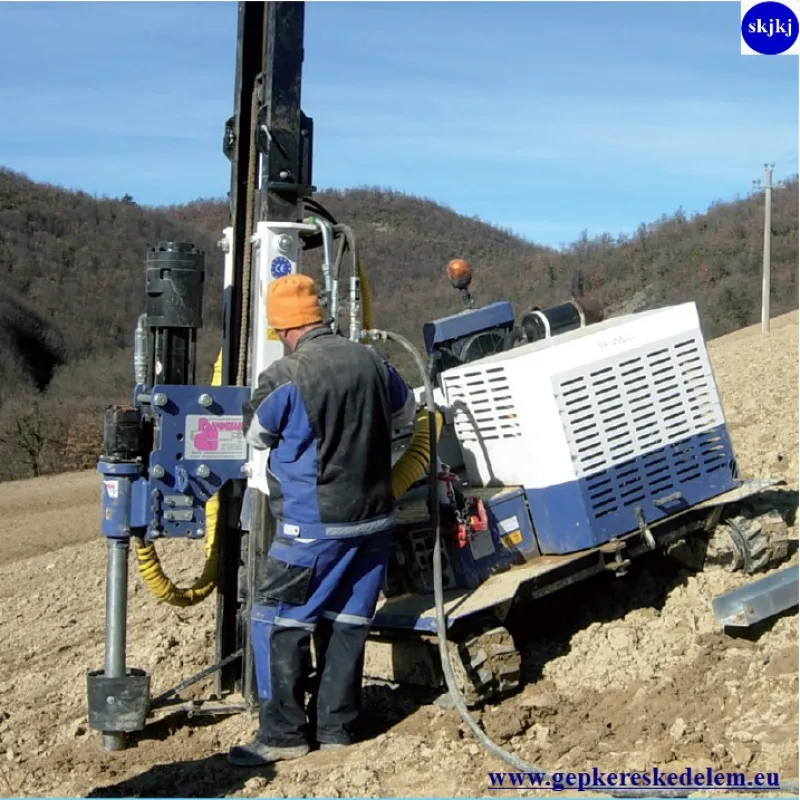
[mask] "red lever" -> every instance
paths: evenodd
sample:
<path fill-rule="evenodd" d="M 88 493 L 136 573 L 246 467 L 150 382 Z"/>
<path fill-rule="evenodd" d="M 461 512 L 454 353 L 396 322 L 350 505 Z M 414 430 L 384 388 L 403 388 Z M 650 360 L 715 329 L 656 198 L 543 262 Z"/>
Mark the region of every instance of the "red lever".
<path fill-rule="evenodd" d="M 455 534 L 455 543 L 456 547 L 460 549 L 466 547 L 468 543 L 468 537 L 466 527 L 467 526 L 463 524 L 458 524 Z"/>
<path fill-rule="evenodd" d="M 472 531 L 481 532 L 488 530 L 488 516 L 482 499 L 473 497 L 470 502 L 474 505 L 474 509 L 478 514 L 470 513 L 470 527 Z"/>

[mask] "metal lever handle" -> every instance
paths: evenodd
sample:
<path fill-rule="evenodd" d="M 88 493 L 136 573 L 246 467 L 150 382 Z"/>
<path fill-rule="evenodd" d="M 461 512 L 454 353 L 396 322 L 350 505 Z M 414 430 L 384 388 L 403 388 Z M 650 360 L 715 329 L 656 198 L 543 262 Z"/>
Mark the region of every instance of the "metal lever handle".
<path fill-rule="evenodd" d="M 654 506 L 661 507 L 666 506 L 683 499 L 683 495 L 679 490 L 673 493 L 662 498 L 658 499 L 652 501 Z"/>

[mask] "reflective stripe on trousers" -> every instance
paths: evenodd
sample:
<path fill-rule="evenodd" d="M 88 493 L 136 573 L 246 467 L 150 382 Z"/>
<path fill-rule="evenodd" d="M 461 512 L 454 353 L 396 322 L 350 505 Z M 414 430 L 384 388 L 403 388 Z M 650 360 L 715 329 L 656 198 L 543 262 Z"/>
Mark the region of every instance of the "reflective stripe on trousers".
<path fill-rule="evenodd" d="M 281 536 L 275 539 L 269 553 L 251 615 L 251 635 L 261 709 L 260 737 L 269 745 L 290 746 L 314 740 L 321 742 L 349 742 L 360 705 L 364 647 L 383 583 L 391 542 L 391 533 L 354 538 L 298 542 Z M 319 661 L 315 700 L 307 714 L 302 704 L 310 665 L 310 642 L 313 634 Z"/>

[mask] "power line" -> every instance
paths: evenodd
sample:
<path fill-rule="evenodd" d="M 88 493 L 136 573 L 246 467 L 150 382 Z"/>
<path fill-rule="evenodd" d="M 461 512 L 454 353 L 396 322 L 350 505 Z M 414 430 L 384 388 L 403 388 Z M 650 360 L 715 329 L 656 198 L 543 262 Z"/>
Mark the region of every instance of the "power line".
<path fill-rule="evenodd" d="M 786 163 L 791 159 L 794 159 L 793 163 L 797 165 L 798 150 L 796 148 L 791 151 L 782 155 L 772 163 L 773 168 L 776 164 L 780 166 Z"/>
<path fill-rule="evenodd" d="M 770 294 L 771 252 L 771 211 L 772 189 L 772 175 L 774 164 L 764 164 L 765 172 L 764 184 L 765 190 L 764 235 L 762 279 L 762 334 L 770 331 Z"/>

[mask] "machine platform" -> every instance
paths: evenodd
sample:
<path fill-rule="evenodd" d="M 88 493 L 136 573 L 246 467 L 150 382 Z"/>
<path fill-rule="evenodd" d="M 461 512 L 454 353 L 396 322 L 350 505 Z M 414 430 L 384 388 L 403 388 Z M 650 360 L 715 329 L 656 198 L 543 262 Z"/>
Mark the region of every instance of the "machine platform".
<path fill-rule="evenodd" d="M 566 555 L 554 556 L 536 556 L 525 563 L 490 577 L 474 590 L 445 590 L 445 612 L 449 630 L 462 621 L 490 611 L 501 622 L 513 602 L 522 599 L 533 599 L 546 595 L 591 576 L 610 570 L 623 574 L 630 558 L 638 556 L 658 546 L 664 546 L 703 527 L 711 511 L 740 502 L 769 488 L 782 485 L 785 481 L 775 480 L 743 480 L 738 487 L 660 521 L 649 529 L 653 540 L 649 543 L 641 531 L 637 530 L 604 545 Z M 380 599 L 373 625 L 374 632 L 386 634 L 409 631 L 427 634 L 436 632 L 435 602 L 432 593 L 419 593 Z M 424 500 L 417 498 L 408 500 L 398 506 L 398 524 L 403 525 L 422 524 L 427 517 Z M 514 492 L 519 487 L 503 487 L 490 489 L 469 490 L 487 498 Z"/>

